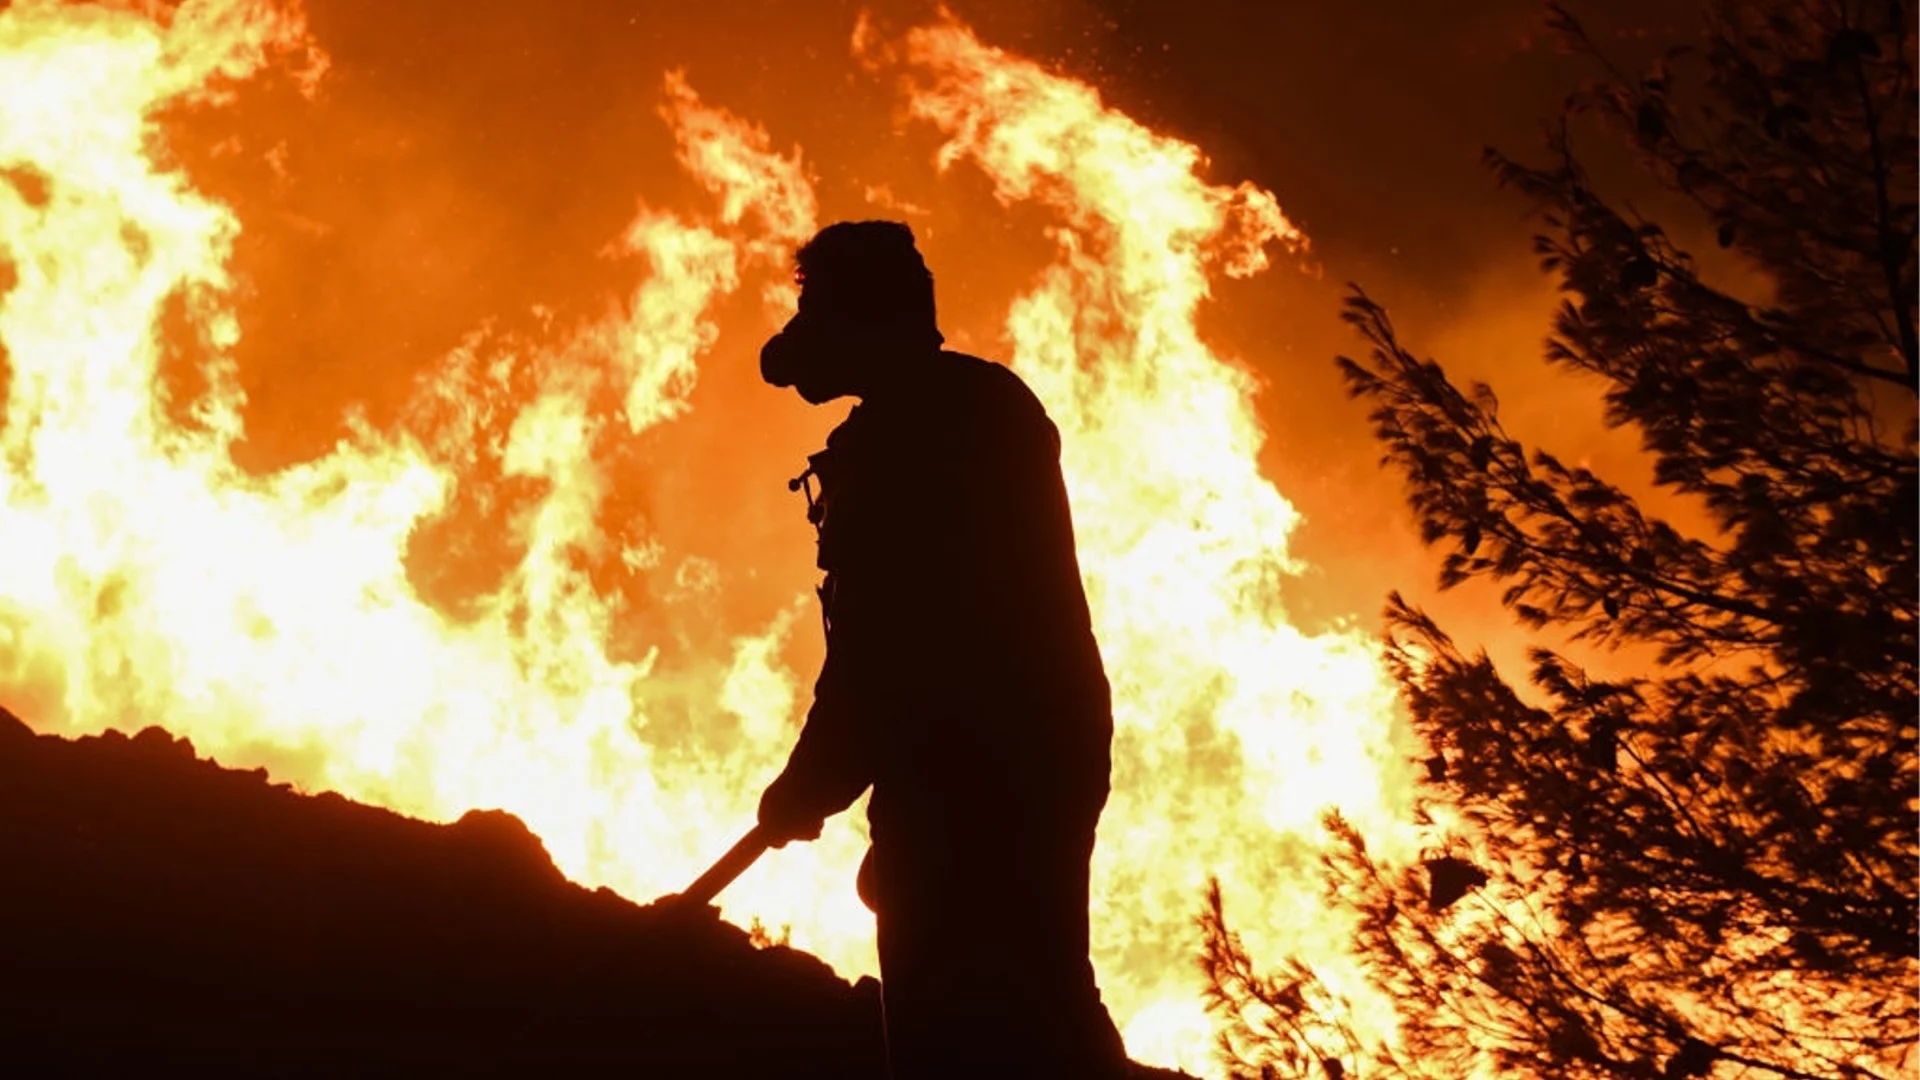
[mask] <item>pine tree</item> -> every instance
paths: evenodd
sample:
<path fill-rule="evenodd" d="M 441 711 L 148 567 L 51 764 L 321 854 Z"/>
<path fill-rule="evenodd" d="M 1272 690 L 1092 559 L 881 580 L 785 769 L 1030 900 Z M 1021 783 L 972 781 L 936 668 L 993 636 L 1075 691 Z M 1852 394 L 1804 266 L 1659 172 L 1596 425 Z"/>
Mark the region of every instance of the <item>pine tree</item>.
<path fill-rule="evenodd" d="M 1395 1000 L 1401 1025 L 1391 1040 L 1366 1031 L 1310 966 L 1288 957 L 1263 973 L 1232 931 L 1215 890 L 1201 920 L 1224 1054 L 1237 1076 L 1895 1077 L 1920 1067 L 1916 1011 L 1920 781 L 1916 763 L 1916 521 L 1916 164 L 1913 5 L 1905 0 L 1714 2 L 1700 44 L 1668 55 L 1642 78 L 1612 70 L 1568 104 L 1623 140 L 1661 186 L 1696 205 L 1718 240 L 1771 281 L 1771 296 L 1755 304 L 1708 283 L 1661 226 L 1601 196 L 1572 152 L 1565 122 L 1549 138 L 1552 161 L 1537 168 L 1488 152 L 1496 176 L 1536 205 L 1544 228 L 1535 248 L 1565 293 L 1545 359 L 1604 379 L 1607 422 L 1638 430 L 1659 483 L 1697 501 L 1716 528 L 1694 536 L 1648 513 L 1619 486 L 1509 436 L 1488 387 L 1460 388 L 1402 347 L 1384 309 L 1357 291 L 1345 315 L 1372 347 L 1366 361 L 1338 361 L 1407 486 L 1426 541 L 1445 551 L 1440 584 L 1498 580 L 1506 608 L 1531 630 L 1649 660 L 1631 677 L 1602 677 L 1545 645 L 1530 649 L 1530 694 L 1396 593 L 1388 604 L 1388 655 L 1412 722 L 1431 752 L 1420 797 L 1435 841 L 1422 866 L 1388 866 L 1337 818 L 1326 875 L 1328 901 L 1354 916 L 1368 980 Z M 1557 30 L 1580 52 L 1600 56 L 1575 19 L 1556 9 Z"/>

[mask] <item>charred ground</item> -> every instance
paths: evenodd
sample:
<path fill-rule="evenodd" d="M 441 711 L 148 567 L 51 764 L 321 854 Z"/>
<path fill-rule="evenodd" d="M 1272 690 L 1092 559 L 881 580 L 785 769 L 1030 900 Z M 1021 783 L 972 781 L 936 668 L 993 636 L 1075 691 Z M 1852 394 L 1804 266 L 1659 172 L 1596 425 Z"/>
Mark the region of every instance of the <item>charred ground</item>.
<path fill-rule="evenodd" d="M 568 883 L 518 818 L 482 810 L 442 827 L 328 795 L 304 796 L 255 772 L 225 770 L 158 728 L 72 740 L 37 735 L 0 709 L 0 1074 L 46 1075 L 48 1069 L 103 1074 L 175 1063 L 212 1071 L 288 1076 L 384 1073 L 566 1075 L 619 1071 L 648 1076 L 881 1076 L 883 1047 L 874 984 L 849 985 L 814 957 L 780 947 L 755 949 L 745 932 L 704 912 L 688 917 Z"/>

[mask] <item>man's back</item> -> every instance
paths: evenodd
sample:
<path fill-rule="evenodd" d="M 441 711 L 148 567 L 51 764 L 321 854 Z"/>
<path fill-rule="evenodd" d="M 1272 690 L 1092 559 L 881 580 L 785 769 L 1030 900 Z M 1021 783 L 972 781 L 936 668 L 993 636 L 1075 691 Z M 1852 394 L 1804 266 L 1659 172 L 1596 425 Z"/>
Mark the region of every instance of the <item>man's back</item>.
<path fill-rule="evenodd" d="M 823 486 L 820 564 L 831 575 L 830 647 L 845 658 L 862 690 L 869 733 L 879 750 L 876 800 L 898 779 L 934 799 L 952 786 L 991 782 L 1005 798 L 1021 794 L 1023 773 L 1050 789 L 1105 782 L 1111 725 L 1108 692 L 1075 558 L 1071 517 L 1059 467 L 1057 433 L 1037 400 L 1011 371 L 972 357 L 944 352 L 889 395 L 862 403 L 830 439 Z"/>

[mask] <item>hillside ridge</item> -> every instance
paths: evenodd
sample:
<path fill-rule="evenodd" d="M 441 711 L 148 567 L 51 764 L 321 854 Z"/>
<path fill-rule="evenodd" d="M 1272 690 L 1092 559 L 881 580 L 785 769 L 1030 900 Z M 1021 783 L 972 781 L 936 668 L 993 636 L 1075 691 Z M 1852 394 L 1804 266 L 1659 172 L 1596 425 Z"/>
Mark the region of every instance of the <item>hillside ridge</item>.
<path fill-rule="evenodd" d="M 877 983 L 850 985 L 813 956 L 782 947 L 759 948 L 711 909 L 689 914 L 569 883 L 520 819 L 499 811 L 474 810 L 450 825 L 431 824 L 329 794 L 304 795 L 258 771 L 227 770 L 160 728 L 69 739 L 35 733 L 0 708 L 0 1075 L 191 1065 L 200 1073 L 509 1075 L 626 1072 L 648 1076 L 883 1076 Z"/>

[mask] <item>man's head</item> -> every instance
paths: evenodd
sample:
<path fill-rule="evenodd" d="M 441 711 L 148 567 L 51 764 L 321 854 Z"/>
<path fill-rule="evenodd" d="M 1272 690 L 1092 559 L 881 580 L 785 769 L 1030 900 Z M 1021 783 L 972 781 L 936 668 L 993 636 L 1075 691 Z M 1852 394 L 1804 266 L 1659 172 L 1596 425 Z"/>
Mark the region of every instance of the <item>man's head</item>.
<path fill-rule="evenodd" d="M 847 394 L 866 395 L 904 363 L 939 349 L 944 340 L 936 325 L 932 277 L 916 248 L 910 227 L 896 221 L 838 222 L 822 230 L 796 253 L 796 279 L 801 286 L 799 313 L 764 346 L 761 356 L 762 377 L 775 386 L 791 386 L 815 405 Z"/>

